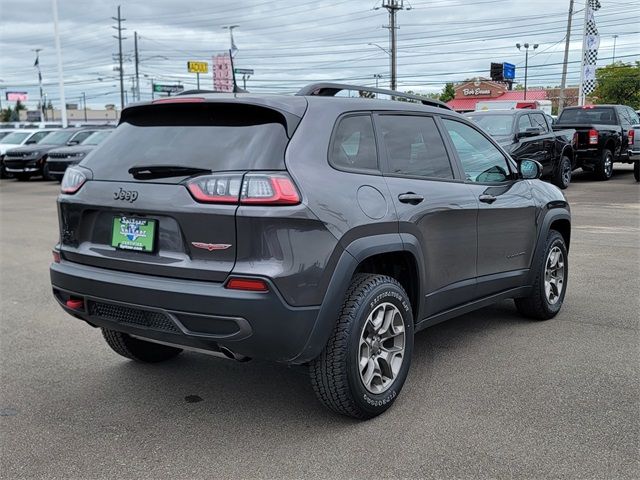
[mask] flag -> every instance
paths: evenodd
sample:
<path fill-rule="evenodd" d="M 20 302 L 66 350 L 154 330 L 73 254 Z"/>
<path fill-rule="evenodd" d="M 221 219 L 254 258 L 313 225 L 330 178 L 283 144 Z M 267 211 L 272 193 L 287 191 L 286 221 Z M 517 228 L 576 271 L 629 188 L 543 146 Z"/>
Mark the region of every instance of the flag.
<path fill-rule="evenodd" d="M 230 52 L 231 50 L 231 56 L 234 57 L 238 51 L 238 49 L 235 43 L 233 36 L 233 29 L 230 29 L 230 33 L 231 47 Z"/>
<path fill-rule="evenodd" d="M 583 46 L 582 73 L 583 77 L 582 92 L 585 96 L 590 94 L 595 90 L 596 84 L 596 70 L 598 51 L 600 43 L 600 38 L 596 24 L 594 13 L 601 8 L 600 0 L 588 0 L 587 6 L 585 36 Z"/>
<path fill-rule="evenodd" d="M 33 66 L 36 67 L 40 66 L 39 65 L 39 57 L 37 56 Z"/>

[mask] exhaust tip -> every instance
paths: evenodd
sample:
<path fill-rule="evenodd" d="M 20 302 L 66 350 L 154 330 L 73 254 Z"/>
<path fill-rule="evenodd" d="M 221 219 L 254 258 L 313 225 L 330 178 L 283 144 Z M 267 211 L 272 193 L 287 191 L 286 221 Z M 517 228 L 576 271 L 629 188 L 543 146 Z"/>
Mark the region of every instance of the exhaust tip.
<path fill-rule="evenodd" d="M 250 360 L 251 360 L 251 358 L 243 355 L 237 354 L 233 352 L 229 349 L 223 346 L 220 347 L 220 352 L 230 359 L 235 360 L 239 362 L 246 362 Z"/>

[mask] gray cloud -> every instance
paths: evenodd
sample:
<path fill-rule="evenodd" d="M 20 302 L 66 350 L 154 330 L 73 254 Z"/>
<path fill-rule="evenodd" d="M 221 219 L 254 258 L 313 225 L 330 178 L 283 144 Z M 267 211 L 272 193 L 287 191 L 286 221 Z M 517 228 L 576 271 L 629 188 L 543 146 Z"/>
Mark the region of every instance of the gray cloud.
<path fill-rule="evenodd" d="M 240 0 L 233 2 L 194 0 L 182 3 L 175 0 L 132 1 L 99 0 L 58 0 L 67 102 L 77 102 L 82 92 L 86 93 L 89 104 L 98 107 L 119 101 L 119 86 L 112 56 L 118 50 L 112 27 L 118 3 L 122 5 L 127 37 L 124 43 L 126 87 L 131 89 L 133 32 L 137 31 L 139 36 L 142 99 L 150 99 L 150 79 L 195 87 L 195 76 L 186 72 L 187 60 L 211 60 L 212 55 L 229 48 L 229 36 L 223 25 L 239 24 L 234 36 L 239 50 L 235 65 L 256 70 L 247 87 L 253 91 L 293 92 L 310 81 L 335 80 L 374 85 L 373 75 L 380 72 L 383 87 L 388 84 L 389 63 L 387 54 L 370 43 L 388 47 L 387 13 L 373 0 L 286 1 Z M 530 58 L 529 85 L 559 85 L 568 1 L 548 0 L 417 0 L 404 3 L 414 8 L 399 13 L 399 88 L 420 91 L 438 91 L 445 82 L 487 75 L 490 61 L 509 61 L 523 66 L 525 56 L 514 47 L 516 42 L 540 43 L 540 47 Z M 51 5 L 49 0 L 0 0 L 1 29 L 0 34 L 0 88 L 30 92 L 30 99 L 37 100 L 37 80 L 32 49 L 42 47 L 41 64 L 46 94 L 56 104 L 58 96 Z M 637 16 L 629 13 L 640 11 L 640 0 L 625 1 L 602 0 L 602 8 L 597 15 L 601 34 L 600 65 L 609 63 L 613 52 L 613 35 L 617 33 L 616 58 L 627 61 L 640 60 L 640 39 Z M 569 71 L 569 83 L 578 83 L 582 13 L 577 11 L 574 18 Z M 211 77 L 202 76 L 202 87 L 211 87 Z M 524 76 L 523 68 L 518 68 L 518 77 Z"/>

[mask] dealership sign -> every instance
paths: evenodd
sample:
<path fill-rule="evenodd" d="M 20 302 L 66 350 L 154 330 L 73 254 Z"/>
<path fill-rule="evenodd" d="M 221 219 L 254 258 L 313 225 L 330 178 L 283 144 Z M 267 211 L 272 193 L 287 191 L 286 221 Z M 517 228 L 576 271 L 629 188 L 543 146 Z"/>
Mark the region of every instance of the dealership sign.
<path fill-rule="evenodd" d="M 230 53 L 224 53 L 213 57 L 213 70 L 214 90 L 218 92 L 234 92 L 234 74 L 232 64 L 232 59 Z"/>
<path fill-rule="evenodd" d="M 28 93 L 26 92 L 21 92 L 7 91 L 6 94 L 6 100 L 12 102 L 18 102 L 16 101 L 24 102 L 28 101 Z"/>

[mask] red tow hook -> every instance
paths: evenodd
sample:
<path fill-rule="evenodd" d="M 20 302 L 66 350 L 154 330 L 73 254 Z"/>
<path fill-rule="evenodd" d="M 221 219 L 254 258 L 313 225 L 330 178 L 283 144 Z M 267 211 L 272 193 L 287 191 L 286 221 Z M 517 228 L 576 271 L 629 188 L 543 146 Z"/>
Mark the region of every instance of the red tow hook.
<path fill-rule="evenodd" d="M 84 308 L 84 300 L 80 299 L 75 299 L 71 298 L 66 301 L 66 306 L 71 309 L 76 310 L 83 310 Z"/>

